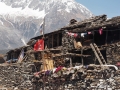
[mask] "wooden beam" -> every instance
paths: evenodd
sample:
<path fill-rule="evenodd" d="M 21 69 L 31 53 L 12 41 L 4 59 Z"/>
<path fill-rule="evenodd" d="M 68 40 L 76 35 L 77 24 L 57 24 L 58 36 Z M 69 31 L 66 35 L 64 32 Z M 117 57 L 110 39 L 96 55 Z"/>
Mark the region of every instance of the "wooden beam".
<path fill-rule="evenodd" d="M 57 57 L 64 56 L 77 56 L 82 57 L 80 56 L 87 57 L 92 56 L 90 55 L 85 55 L 73 53 L 68 53 L 66 54 L 54 54 L 53 57 Z"/>

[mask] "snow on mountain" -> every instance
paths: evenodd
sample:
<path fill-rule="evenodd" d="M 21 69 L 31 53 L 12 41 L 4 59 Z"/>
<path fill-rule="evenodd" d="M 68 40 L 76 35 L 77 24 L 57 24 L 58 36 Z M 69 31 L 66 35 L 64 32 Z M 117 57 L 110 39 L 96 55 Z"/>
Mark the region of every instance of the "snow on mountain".
<path fill-rule="evenodd" d="M 50 11 L 52 7 L 53 8 L 57 6 L 58 11 L 65 10 L 69 13 L 71 13 L 69 12 L 73 10 L 71 9 L 80 9 L 82 13 L 87 13 L 91 16 L 92 16 L 91 12 L 85 7 L 82 5 L 77 3 L 73 0 L 51 0 L 49 1 L 47 0 L 43 2 L 42 0 L 41 1 L 40 0 L 38 4 L 37 2 L 35 7 L 33 2 L 35 2 L 38 0 L 31 0 L 31 3 L 30 0 L 23 0 L 19 1 L 19 0 L 18 1 L 16 0 L 15 2 L 11 2 L 15 0 L 10 1 L 12 0 L 0 0 L 0 15 L 7 15 L 9 14 L 11 16 L 22 16 L 27 17 L 31 16 L 33 17 L 42 18 L 44 17 L 46 12 L 45 11 L 46 8 L 46 11 Z M 43 9 L 41 11 L 41 7 L 42 5 Z M 44 6 L 45 5 L 47 6 Z"/>
<path fill-rule="evenodd" d="M 45 23 L 46 21 L 45 29 L 45 33 L 49 33 L 50 32 L 58 29 L 66 25 L 68 25 L 70 20 L 74 18 L 75 19 L 79 21 L 93 16 L 93 14 L 84 6 L 78 3 L 74 0 L 0 0 L 0 36 L 3 38 L 0 38 L 1 42 L 0 45 L 0 49 L 6 49 L 15 48 L 21 45 L 25 45 L 23 41 L 27 41 L 26 42 L 31 38 L 40 35 L 40 26 L 43 21 L 44 16 L 45 18 Z M 15 44 L 11 43 L 12 38 L 15 37 L 14 43 Z M 6 44 L 6 48 L 5 46 Z"/>
<path fill-rule="evenodd" d="M 16 8 L 12 8 L 11 6 L 7 6 L 5 3 L 1 2 L 0 3 L 0 8 L 1 6 L 0 11 L 0 15 L 6 15 L 4 16 L 9 15 L 12 17 L 21 16 L 28 17 L 33 16 L 31 17 L 43 18 L 45 15 L 45 11 L 44 10 L 40 11 L 38 10 L 34 10 L 31 8 L 25 7 L 27 8 L 22 9 L 22 7 Z M 3 10 L 3 8 L 4 8 L 4 9 Z"/>

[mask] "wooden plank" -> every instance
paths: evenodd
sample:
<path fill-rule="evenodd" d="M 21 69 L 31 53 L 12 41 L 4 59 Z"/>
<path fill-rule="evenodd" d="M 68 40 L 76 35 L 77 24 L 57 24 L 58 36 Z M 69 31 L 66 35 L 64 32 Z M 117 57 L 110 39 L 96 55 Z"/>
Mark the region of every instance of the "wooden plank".
<path fill-rule="evenodd" d="M 69 55 L 70 56 L 80 56 L 81 58 L 81 56 L 85 57 L 92 56 L 90 55 L 85 55 L 73 53 L 69 53 L 65 54 L 54 54 L 53 57 L 65 56 Z"/>
<path fill-rule="evenodd" d="M 59 32 L 57 35 L 57 46 L 59 46 L 59 39 L 60 41 L 59 36 Z"/>
<path fill-rule="evenodd" d="M 53 33 L 52 36 L 52 49 L 53 47 L 53 42 L 54 44 L 53 39 Z"/>

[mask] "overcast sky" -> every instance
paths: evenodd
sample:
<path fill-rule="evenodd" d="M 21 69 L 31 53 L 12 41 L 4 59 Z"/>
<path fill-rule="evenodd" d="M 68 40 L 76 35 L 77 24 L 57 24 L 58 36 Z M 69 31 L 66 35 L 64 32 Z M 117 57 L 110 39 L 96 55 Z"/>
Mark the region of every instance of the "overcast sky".
<path fill-rule="evenodd" d="M 86 7 L 95 15 L 99 15 L 106 14 L 108 17 L 109 18 L 116 16 L 120 16 L 120 0 L 75 0 Z"/>

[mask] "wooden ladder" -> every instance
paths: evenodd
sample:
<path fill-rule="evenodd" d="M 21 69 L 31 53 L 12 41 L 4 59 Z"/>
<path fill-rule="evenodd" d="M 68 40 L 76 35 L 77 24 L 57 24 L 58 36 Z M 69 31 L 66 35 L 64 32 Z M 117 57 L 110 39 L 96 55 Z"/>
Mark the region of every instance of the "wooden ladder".
<path fill-rule="evenodd" d="M 101 65 L 107 65 L 107 64 L 104 58 L 99 49 L 95 43 L 91 43 L 90 45 L 94 53 L 100 64 Z"/>

